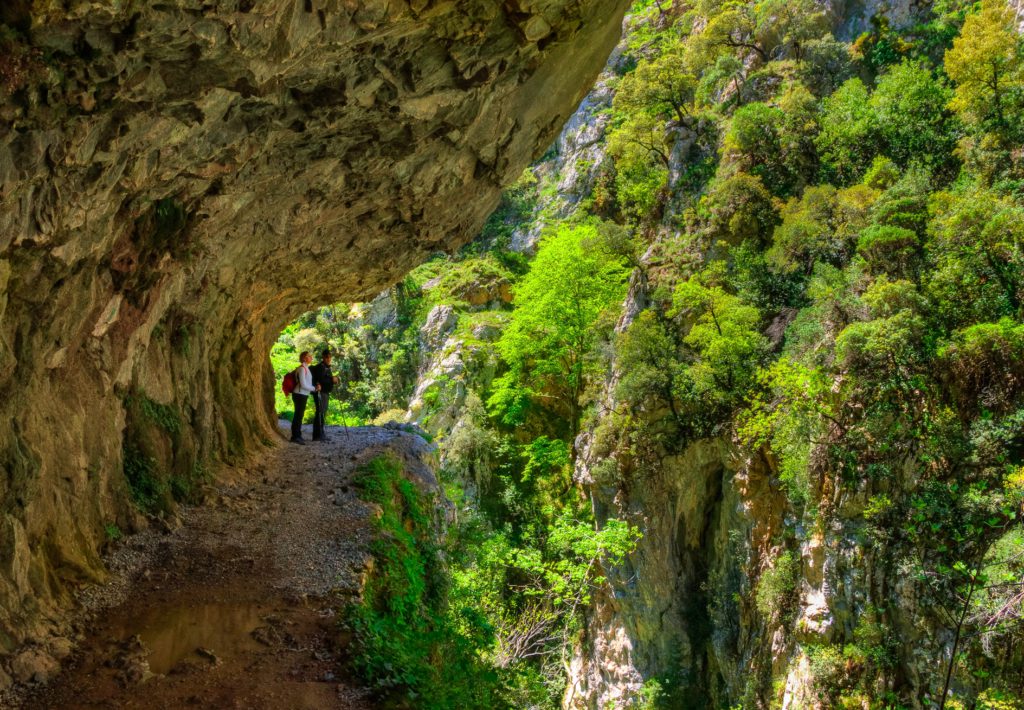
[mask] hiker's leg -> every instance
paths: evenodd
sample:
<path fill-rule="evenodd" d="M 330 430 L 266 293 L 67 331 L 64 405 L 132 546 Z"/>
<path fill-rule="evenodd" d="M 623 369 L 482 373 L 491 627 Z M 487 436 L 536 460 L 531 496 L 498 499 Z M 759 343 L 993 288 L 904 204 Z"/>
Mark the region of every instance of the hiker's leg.
<path fill-rule="evenodd" d="M 325 412 L 323 403 L 325 396 L 323 392 L 317 392 L 312 395 L 315 407 L 315 410 L 312 436 L 313 440 L 319 440 L 323 438 L 323 428 Z"/>
<path fill-rule="evenodd" d="M 327 441 L 326 422 L 326 418 L 329 408 L 330 393 L 322 392 L 319 395 L 321 408 L 320 415 L 320 424 L 321 438 Z"/>
<path fill-rule="evenodd" d="M 301 427 L 308 396 L 293 393 L 292 397 L 294 406 L 294 412 L 291 430 L 291 439 L 301 439 Z"/>

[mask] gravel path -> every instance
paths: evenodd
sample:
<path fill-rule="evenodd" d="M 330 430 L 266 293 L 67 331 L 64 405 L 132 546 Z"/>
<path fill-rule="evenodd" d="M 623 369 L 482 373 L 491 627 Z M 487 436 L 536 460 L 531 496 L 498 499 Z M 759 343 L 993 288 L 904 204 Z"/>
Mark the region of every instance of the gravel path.
<path fill-rule="evenodd" d="M 416 435 L 393 429 L 364 427 L 330 430 L 331 442 L 279 446 L 246 470 L 229 473 L 214 489 L 207 504 L 182 510 L 180 527 L 146 532 L 128 539 L 110 556 L 111 582 L 81 595 L 87 628 L 58 678 L 47 687 L 34 689 L 19 704 L 24 708 L 213 708 L 372 708 L 368 694 L 345 675 L 346 643 L 335 618 L 339 601 L 357 595 L 370 562 L 371 508 L 356 497 L 351 478 L 360 465 L 382 452 L 390 451 L 404 459 L 407 471 L 433 486 L 429 446 Z"/>

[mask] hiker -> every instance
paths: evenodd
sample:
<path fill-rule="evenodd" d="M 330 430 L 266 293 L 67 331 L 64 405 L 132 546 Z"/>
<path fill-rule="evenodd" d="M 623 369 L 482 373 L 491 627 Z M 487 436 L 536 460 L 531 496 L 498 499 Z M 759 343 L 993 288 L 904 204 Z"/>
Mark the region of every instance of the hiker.
<path fill-rule="evenodd" d="M 314 397 L 314 402 L 316 409 L 314 419 L 312 440 L 317 441 L 329 441 L 325 429 L 325 422 L 331 393 L 338 379 L 331 371 L 332 354 L 326 348 L 321 354 L 321 361 L 310 368 L 317 393 Z"/>
<path fill-rule="evenodd" d="M 312 356 L 308 351 L 304 351 L 299 355 L 300 365 L 296 372 L 296 383 L 292 395 L 294 406 L 294 412 L 291 429 L 291 441 L 300 444 L 306 444 L 302 437 L 301 427 L 309 395 L 319 390 L 319 385 L 314 384 L 309 365 L 312 361 Z"/>

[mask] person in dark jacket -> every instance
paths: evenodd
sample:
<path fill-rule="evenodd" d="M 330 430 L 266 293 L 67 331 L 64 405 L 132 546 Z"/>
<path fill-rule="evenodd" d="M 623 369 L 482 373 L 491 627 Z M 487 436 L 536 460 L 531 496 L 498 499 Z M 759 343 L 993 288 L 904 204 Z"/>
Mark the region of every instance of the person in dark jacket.
<path fill-rule="evenodd" d="M 324 350 L 321 356 L 321 361 L 311 368 L 312 378 L 318 392 L 314 398 L 315 412 L 312 440 L 317 441 L 328 441 L 325 430 L 325 422 L 331 392 L 338 379 L 331 371 L 331 364 L 332 356 L 329 350 Z"/>

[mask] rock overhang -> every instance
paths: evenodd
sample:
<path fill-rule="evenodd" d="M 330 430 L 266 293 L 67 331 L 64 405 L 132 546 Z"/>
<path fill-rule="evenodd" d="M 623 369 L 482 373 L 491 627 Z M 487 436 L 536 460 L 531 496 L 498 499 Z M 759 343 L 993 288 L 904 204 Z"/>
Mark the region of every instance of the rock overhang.
<path fill-rule="evenodd" d="M 97 577 L 103 526 L 115 521 L 128 529 L 141 521 L 125 481 L 126 455 L 143 444 L 166 475 L 182 475 L 200 462 L 237 459 L 271 439 L 266 352 L 280 328 L 298 313 L 322 302 L 364 299 L 392 283 L 434 251 L 455 248 L 471 239 L 499 198 L 500 189 L 547 147 L 596 76 L 618 37 L 625 0 L 464 1 L 391 0 L 179 0 L 164 3 L 37 0 L 4 4 L 0 59 L 0 381 L 10 428 L 0 435 L 0 530 L 0 636 L 0 651 L 53 625 L 68 601 L 68 581 Z M 139 419 L 125 403 L 142 398 L 170 407 L 181 421 L 172 434 Z"/>

